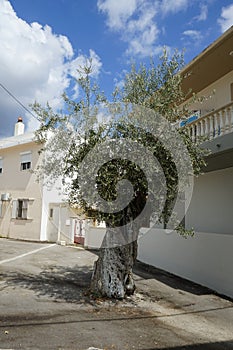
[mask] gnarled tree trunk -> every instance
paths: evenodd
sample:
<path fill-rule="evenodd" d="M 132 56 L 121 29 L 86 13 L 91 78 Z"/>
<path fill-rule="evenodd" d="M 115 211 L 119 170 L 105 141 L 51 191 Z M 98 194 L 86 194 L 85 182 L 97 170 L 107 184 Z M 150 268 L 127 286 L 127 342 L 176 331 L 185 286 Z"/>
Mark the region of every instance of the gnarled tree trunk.
<path fill-rule="evenodd" d="M 134 293 L 135 287 L 132 270 L 134 264 L 137 257 L 137 232 L 131 233 L 131 236 L 129 240 L 129 232 L 124 232 L 120 229 L 113 229 L 107 228 L 107 232 L 102 246 L 105 246 L 99 250 L 99 258 L 95 263 L 91 286 L 91 292 L 95 295 L 118 299 L 123 299 L 126 295 L 130 295 Z"/>

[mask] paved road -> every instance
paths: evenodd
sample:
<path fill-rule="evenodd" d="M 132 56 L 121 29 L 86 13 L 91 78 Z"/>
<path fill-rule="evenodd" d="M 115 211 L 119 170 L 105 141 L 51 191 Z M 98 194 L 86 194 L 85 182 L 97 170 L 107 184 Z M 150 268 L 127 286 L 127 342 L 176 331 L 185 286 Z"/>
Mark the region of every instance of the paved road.
<path fill-rule="evenodd" d="M 136 267 L 135 276 L 137 283 L 137 292 L 133 298 L 120 302 L 114 302 L 98 300 L 90 300 L 87 293 L 90 281 L 93 263 L 97 258 L 95 254 L 78 248 L 36 243 L 19 242 L 0 239 L 0 349 L 70 349 L 85 350 L 93 347 L 97 349 L 142 350 L 164 349 L 169 350 L 216 350 L 233 349 L 233 302 L 217 296 L 203 288 L 155 269 L 147 271 L 139 263 Z"/>

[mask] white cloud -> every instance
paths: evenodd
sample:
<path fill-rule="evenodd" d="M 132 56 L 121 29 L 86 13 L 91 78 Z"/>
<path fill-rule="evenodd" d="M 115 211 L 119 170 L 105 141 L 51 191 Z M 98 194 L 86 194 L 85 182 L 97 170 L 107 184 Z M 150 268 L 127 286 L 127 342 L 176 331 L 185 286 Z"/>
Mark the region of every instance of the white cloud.
<path fill-rule="evenodd" d="M 198 15 L 194 16 L 192 19 L 189 23 L 190 24 L 192 24 L 196 22 L 206 21 L 208 17 L 208 8 L 207 4 L 203 4 L 203 3 L 199 5 L 199 7 L 200 11 Z"/>
<path fill-rule="evenodd" d="M 125 41 L 128 41 L 128 45 L 127 54 L 130 55 L 148 56 L 154 54 L 157 49 L 156 44 L 159 34 L 159 30 L 155 22 L 154 18 L 157 13 L 157 6 L 143 6 L 139 9 L 137 18 L 133 18 L 128 21 L 126 30 L 124 36 Z"/>
<path fill-rule="evenodd" d="M 230 28 L 233 24 L 233 4 L 230 5 L 222 8 L 221 16 L 218 21 L 219 25 L 220 24 L 222 32 L 223 32 Z"/>
<path fill-rule="evenodd" d="M 36 100 L 43 105 L 48 101 L 53 108 L 61 108 L 63 103 L 61 96 L 64 90 L 70 86 L 70 75 L 76 76 L 74 67 L 85 60 L 82 54 L 75 58 L 72 46 L 67 37 L 54 34 L 49 26 L 42 26 L 38 23 L 29 23 L 19 18 L 8 0 L 0 0 L 0 82 L 9 90 L 27 107 Z M 11 135 L 14 124 L 19 114 L 29 118 L 29 114 L 14 101 L 4 90 L 0 88 L 0 106 L 1 104 L 0 117 L 1 124 L 0 131 L 0 137 L 6 134 Z M 93 59 L 94 74 L 98 74 L 101 64 L 99 57 L 91 50 L 90 55 Z M 35 126 L 35 121 L 28 120 L 28 129 Z"/>
<path fill-rule="evenodd" d="M 156 23 L 155 18 L 158 12 L 159 5 L 158 1 L 144 0 L 131 0 L 127 1 L 123 0 L 115 1 L 117 0 L 98 0 L 97 4 L 100 11 L 107 15 L 107 24 L 110 29 L 116 32 L 120 32 L 121 39 L 129 45 L 126 51 L 126 55 L 138 55 L 142 57 L 154 54 L 157 50 L 156 42 L 160 31 L 159 30 Z"/>
<path fill-rule="evenodd" d="M 176 13 L 183 10 L 186 10 L 189 4 L 189 1 L 187 0 L 162 0 L 161 3 L 160 7 L 163 14 L 172 13 Z"/>
<path fill-rule="evenodd" d="M 200 7 L 200 14 L 194 18 L 195 20 L 200 21 L 205 21 L 207 19 L 208 13 L 208 6 L 205 4 L 201 4 Z"/>
<path fill-rule="evenodd" d="M 117 30 L 121 29 L 126 23 L 129 17 L 132 16 L 136 9 L 139 1 L 137 0 L 126 0 L 128 1 L 122 0 L 98 0 L 97 5 L 99 10 L 107 14 L 108 20 L 107 18 L 107 22 L 108 26 L 112 29 Z"/>
<path fill-rule="evenodd" d="M 106 23 L 110 30 L 114 31 L 120 35 L 121 40 L 127 44 L 126 55 L 131 56 L 137 56 L 144 57 L 160 53 L 162 49 L 158 42 L 159 42 L 159 37 L 164 31 L 164 27 L 159 25 L 161 17 L 163 18 L 170 14 L 174 14 L 187 9 L 191 2 L 187 0 L 127 0 L 97 0 L 98 10 L 106 15 Z M 206 8 L 203 5 L 202 9 L 202 18 L 205 14 Z"/>
<path fill-rule="evenodd" d="M 200 31 L 194 30 L 187 30 L 183 32 L 183 35 L 190 38 L 191 40 L 196 41 L 200 41 L 202 39 L 202 35 Z"/>

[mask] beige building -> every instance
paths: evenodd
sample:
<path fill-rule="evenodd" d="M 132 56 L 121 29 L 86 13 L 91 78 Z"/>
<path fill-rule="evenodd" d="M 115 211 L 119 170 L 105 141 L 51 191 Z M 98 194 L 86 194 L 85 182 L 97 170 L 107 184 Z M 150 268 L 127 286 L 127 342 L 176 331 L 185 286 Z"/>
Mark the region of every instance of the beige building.
<path fill-rule="evenodd" d="M 33 133 L 24 133 L 24 126 L 22 118 L 18 118 L 15 128 L 14 136 L 0 140 L 0 236 L 17 239 L 41 241 L 63 241 L 73 243 L 75 232 L 75 221 L 77 217 L 66 204 L 63 196 L 57 191 L 57 184 L 52 188 L 49 189 L 37 181 L 37 176 L 34 171 L 40 163 L 43 156 L 38 153 L 41 146 L 35 142 Z"/>

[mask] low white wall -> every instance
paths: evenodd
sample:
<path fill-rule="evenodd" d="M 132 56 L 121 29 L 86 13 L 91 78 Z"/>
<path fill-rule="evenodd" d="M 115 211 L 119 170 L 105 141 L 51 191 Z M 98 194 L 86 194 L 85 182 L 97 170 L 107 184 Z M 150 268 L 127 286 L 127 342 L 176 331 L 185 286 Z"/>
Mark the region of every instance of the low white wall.
<path fill-rule="evenodd" d="M 196 178 L 195 177 L 194 186 L 191 202 L 185 217 L 185 224 L 186 228 L 190 228 L 194 227 L 195 230 L 199 232 L 206 232 L 224 234 L 233 234 L 233 167 L 225 169 L 219 170 L 206 173 Z"/>
<path fill-rule="evenodd" d="M 141 231 L 143 234 L 139 240 L 138 259 L 143 262 L 170 272 L 212 289 L 227 296 L 233 297 L 233 275 L 232 271 L 233 261 L 233 255 L 232 251 L 233 245 L 233 235 L 200 232 L 195 233 L 194 237 L 183 238 L 173 231 L 169 233 L 162 229 L 155 229 L 142 229 Z"/>
<path fill-rule="evenodd" d="M 86 248 L 93 249 L 98 249 L 100 248 L 106 232 L 106 228 L 102 227 L 98 227 L 90 226 L 86 229 L 85 236 L 85 240 L 84 245 Z"/>

